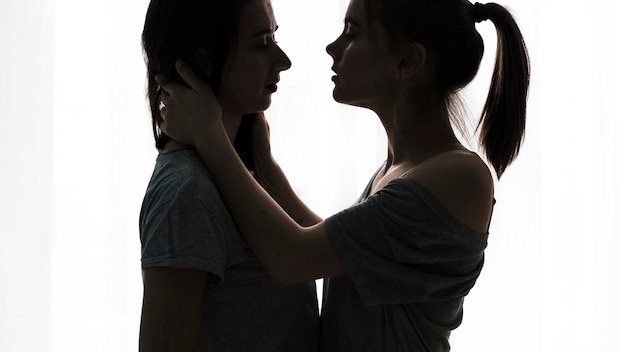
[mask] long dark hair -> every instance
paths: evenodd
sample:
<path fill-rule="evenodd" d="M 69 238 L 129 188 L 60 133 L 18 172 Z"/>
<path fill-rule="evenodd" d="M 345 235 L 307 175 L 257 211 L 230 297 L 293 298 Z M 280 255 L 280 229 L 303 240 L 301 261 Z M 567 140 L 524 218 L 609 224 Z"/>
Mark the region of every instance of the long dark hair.
<path fill-rule="evenodd" d="M 175 62 L 179 59 L 186 61 L 192 68 L 197 76 L 206 81 L 217 94 L 229 50 L 237 38 L 241 9 L 251 0 L 152 0 L 148 7 L 142 37 L 142 42 L 147 70 L 147 94 L 151 110 L 152 126 L 156 147 L 161 150 L 171 138 L 162 132 L 159 127 L 162 120 L 159 110 L 159 87 L 154 77 L 158 74 L 162 74 L 170 80 L 184 83 L 175 68 Z M 250 123 L 242 123 L 237 139 L 237 145 L 244 155 L 250 154 Z M 210 64 L 210 78 L 205 74 Z M 243 157 L 248 167 L 249 157 Z M 251 120 L 247 115 L 244 120 Z"/>
<path fill-rule="evenodd" d="M 368 17 L 378 19 L 394 39 L 409 43 L 415 42 L 424 45 L 432 58 L 431 63 L 433 70 L 433 91 L 435 99 L 440 108 L 447 109 L 454 105 L 451 101 L 459 90 L 471 82 L 477 73 L 484 53 L 484 44 L 482 38 L 475 28 L 476 23 L 485 20 L 492 20 L 498 35 L 496 62 L 487 99 L 479 121 L 480 144 L 499 178 L 518 154 L 524 136 L 530 71 L 529 61 L 525 43 L 519 28 L 509 11 L 496 3 L 480 4 L 473 4 L 466 0 L 367 0 Z"/>

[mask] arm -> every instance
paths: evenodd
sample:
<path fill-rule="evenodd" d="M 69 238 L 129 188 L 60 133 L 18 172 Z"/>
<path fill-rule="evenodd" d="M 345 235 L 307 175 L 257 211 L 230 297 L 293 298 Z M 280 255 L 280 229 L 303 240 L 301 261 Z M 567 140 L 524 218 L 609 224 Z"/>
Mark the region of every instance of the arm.
<path fill-rule="evenodd" d="M 139 352 L 146 352 L 193 352 L 198 351 L 201 319 L 203 293 L 207 277 L 207 271 L 187 269 L 179 269 L 168 267 L 159 267 L 144 269 L 144 293 L 139 340 Z"/>
<path fill-rule="evenodd" d="M 186 66 L 177 65 L 180 75 L 193 88 L 189 89 L 179 84 L 160 82 L 167 93 L 163 98 L 166 108 L 161 111 L 165 121 L 162 127 L 168 135 L 183 143 L 195 146 L 211 173 L 227 206 L 245 239 L 267 271 L 278 284 L 287 285 L 322 277 L 339 275 L 344 272 L 343 266 L 331 246 L 323 222 L 307 228 L 301 227 L 266 193 L 247 171 L 228 139 L 222 124 L 221 109 L 209 86 L 199 80 Z"/>
<path fill-rule="evenodd" d="M 253 139 L 255 154 L 257 165 L 260 169 L 260 177 L 259 181 L 263 187 L 282 208 L 299 224 L 303 226 L 310 226 L 322 222 L 322 219 L 309 209 L 295 193 L 281 168 L 275 160 L 271 152 L 269 133 L 269 125 L 261 112 L 255 119 L 253 126 Z"/>

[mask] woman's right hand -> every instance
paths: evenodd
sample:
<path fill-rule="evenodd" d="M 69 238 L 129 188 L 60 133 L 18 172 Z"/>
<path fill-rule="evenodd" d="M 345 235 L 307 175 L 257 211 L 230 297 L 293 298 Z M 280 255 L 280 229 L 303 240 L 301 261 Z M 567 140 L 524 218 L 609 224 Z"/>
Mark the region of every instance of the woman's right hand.
<path fill-rule="evenodd" d="M 166 78 L 159 75 L 156 80 L 163 90 L 161 94 L 162 107 L 160 112 L 163 122 L 160 127 L 164 133 L 181 143 L 196 147 L 199 141 L 212 140 L 214 133 L 225 133 L 222 121 L 222 110 L 219 102 L 209 85 L 198 78 L 187 64 L 180 60 L 176 64 L 176 68 L 181 77 L 189 86 L 173 82 L 167 82 Z"/>

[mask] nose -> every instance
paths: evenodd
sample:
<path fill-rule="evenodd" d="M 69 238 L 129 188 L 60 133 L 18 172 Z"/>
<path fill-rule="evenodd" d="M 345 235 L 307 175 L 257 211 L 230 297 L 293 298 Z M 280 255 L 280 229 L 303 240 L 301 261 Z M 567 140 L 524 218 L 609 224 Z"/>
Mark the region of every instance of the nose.
<path fill-rule="evenodd" d="M 339 51 L 337 50 L 338 44 L 340 38 L 337 38 L 335 41 L 327 45 L 326 50 L 326 51 L 333 59 L 337 59 Z"/>
<path fill-rule="evenodd" d="M 274 62 L 273 69 L 276 71 L 283 71 L 288 69 L 291 67 L 292 63 L 289 58 L 283 50 L 277 45 L 276 46 L 277 52 L 277 56 L 275 61 Z"/>

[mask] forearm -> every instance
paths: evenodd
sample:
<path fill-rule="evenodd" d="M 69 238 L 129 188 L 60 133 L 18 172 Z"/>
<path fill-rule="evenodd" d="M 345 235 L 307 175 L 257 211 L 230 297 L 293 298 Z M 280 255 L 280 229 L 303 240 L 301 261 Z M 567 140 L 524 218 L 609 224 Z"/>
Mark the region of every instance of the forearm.
<path fill-rule="evenodd" d="M 295 195 L 280 168 L 274 169 L 270 183 L 276 185 L 275 197 L 286 205 L 294 217 L 304 224 L 318 223 L 304 228 L 291 218 L 248 172 L 233 147 L 224 129 L 221 117 L 222 110 L 215 96 L 209 87 L 195 76 L 183 62 L 177 62 L 177 69 L 191 89 L 179 84 L 164 82 L 162 78 L 157 80 L 164 90 L 161 98 L 166 107 L 160 111 L 164 121 L 160 127 L 170 136 L 184 144 L 194 145 L 209 170 L 231 215 L 248 244 L 268 273 L 277 283 L 287 285 L 318 278 L 343 274 L 344 268 L 333 248 L 323 222 L 309 210 Z M 269 144 L 261 139 L 259 145 Z"/>
<path fill-rule="evenodd" d="M 281 168 L 271 156 L 271 155 L 258 163 L 261 169 L 259 177 L 260 181 L 264 188 L 272 197 L 291 217 L 295 221 L 302 226 L 309 226 L 320 223 L 323 219 L 313 212 L 297 195 L 293 189 Z"/>
<path fill-rule="evenodd" d="M 228 141 L 223 129 L 215 128 L 211 135 L 196 144 L 196 149 L 209 169 L 219 189 L 223 199 L 246 241 L 271 276 L 277 281 L 283 281 L 285 271 L 290 268 L 298 267 L 297 261 L 302 259 L 301 251 L 303 239 L 306 231 L 292 219 L 252 177 L 247 170 Z"/>

